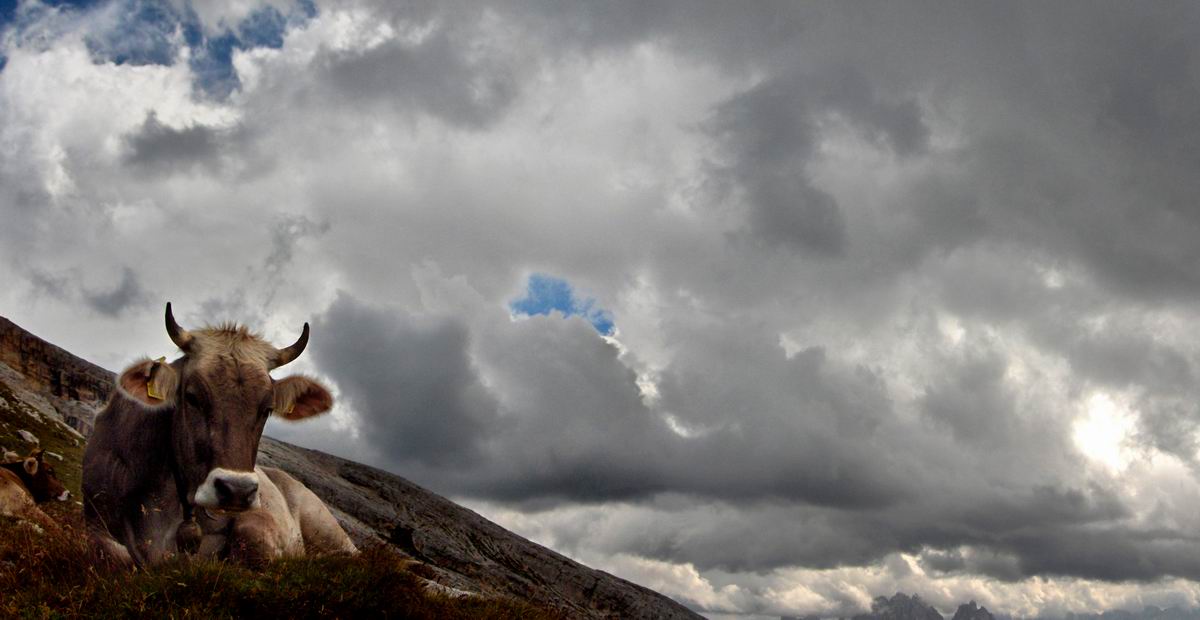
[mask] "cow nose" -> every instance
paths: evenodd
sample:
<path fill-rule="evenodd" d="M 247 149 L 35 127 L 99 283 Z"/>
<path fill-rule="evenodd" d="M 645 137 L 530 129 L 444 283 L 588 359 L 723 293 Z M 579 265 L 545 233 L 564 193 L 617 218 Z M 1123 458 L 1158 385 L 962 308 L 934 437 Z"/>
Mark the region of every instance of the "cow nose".
<path fill-rule="evenodd" d="M 252 505 L 256 497 L 258 486 L 258 481 L 248 475 L 228 478 L 215 478 L 214 485 L 217 495 L 218 505 L 224 509 L 247 509 Z"/>

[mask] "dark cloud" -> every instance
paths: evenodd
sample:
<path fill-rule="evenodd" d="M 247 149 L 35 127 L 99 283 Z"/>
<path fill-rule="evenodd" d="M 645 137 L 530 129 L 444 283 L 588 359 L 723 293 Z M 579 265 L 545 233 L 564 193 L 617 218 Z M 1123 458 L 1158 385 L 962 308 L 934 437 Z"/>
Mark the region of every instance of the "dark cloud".
<path fill-rule="evenodd" d="M 199 166 L 213 173 L 219 168 L 223 140 L 220 131 L 209 127 L 198 125 L 177 129 L 164 125 L 159 121 L 155 112 L 151 110 L 140 128 L 124 138 L 128 150 L 124 158 L 126 164 L 143 170 L 157 172 L 187 172 Z"/>
<path fill-rule="evenodd" d="M 714 172 L 733 181 L 744 193 L 749 208 L 748 223 L 751 231 L 765 241 L 832 257 L 844 253 L 848 234 L 844 213 L 833 196 L 813 185 L 807 168 L 822 137 L 821 126 L 830 114 L 843 118 L 866 137 L 901 156 L 917 155 L 926 149 L 929 137 L 919 106 L 910 98 L 886 99 L 854 68 L 830 67 L 815 76 L 798 71 L 769 79 L 721 104 L 705 128 L 721 146 L 727 161 L 717 165 Z"/>
<path fill-rule="evenodd" d="M 1007 445 L 1015 439 L 1021 440 L 1023 434 L 1011 431 L 1009 426 L 1015 422 L 1013 396 L 1003 383 L 1008 364 L 1005 357 L 993 350 L 980 359 L 964 359 L 961 364 L 954 367 L 943 381 L 936 385 L 927 386 L 922 403 L 923 411 L 937 423 L 948 427 L 956 440 L 985 449 L 994 445 Z"/>
<path fill-rule="evenodd" d="M 807 102 L 783 84 L 771 82 L 744 93 L 723 104 L 707 129 L 725 147 L 731 162 L 716 169 L 718 173 L 729 178 L 745 192 L 749 210 L 749 225 L 754 234 L 768 241 L 823 255 L 838 255 L 844 250 L 846 235 L 844 217 L 835 199 L 827 193 L 812 186 L 805 168 L 816 140 L 814 123 Z"/>
<path fill-rule="evenodd" d="M 785 498 L 825 505 L 882 506 L 899 498 L 904 482 L 875 464 L 881 457 L 857 442 L 874 434 L 883 404 L 870 373 L 828 368 L 819 349 L 786 361 L 778 350 L 775 373 L 791 376 L 793 391 L 775 403 L 751 397 L 752 387 L 725 394 L 726 388 L 705 386 L 702 374 L 691 374 L 663 383 L 667 405 L 685 413 L 681 422 L 703 429 L 698 437 L 688 439 L 671 430 L 662 413 L 645 407 L 633 372 L 618 360 L 616 350 L 597 336 L 582 318 L 534 317 L 503 326 L 484 337 L 490 391 L 484 388 L 466 352 L 470 341 L 463 325 L 371 309 L 344 294 L 320 323 L 330 342 L 314 356 L 320 368 L 335 380 L 363 414 L 365 436 L 398 463 L 413 462 L 424 475 L 446 490 L 508 500 L 571 499 L 586 501 L 644 498 L 670 490 L 734 499 Z M 745 419 L 707 429 L 700 412 L 724 418 L 724 405 L 748 412 Z M 462 460 L 450 466 L 438 459 L 453 447 L 469 456 L 487 456 L 487 461 Z M 784 423 L 785 433 L 769 424 Z M 819 432 L 806 437 L 806 426 Z"/>
<path fill-rule="evenodd" d="M 80 269 L 73 268 L 62 271 L 46 271 L 33 268 L 25 276 L 35 296 L 43 296 L 70 303 L 79 303 L 101 316 L 115 318 L 120 316 L 130 309 L 144 306 L 151 297 L 136 273 L 130 267 L 122 267 L 119 281 L 111 288 L 95 287 L 84 278 Z"/>
<path fill-rule="evenodd" d="M 394 462 L 418 461 L 433 467 L 465 468 L 477 463 L 487 438 L 493 434 L 498 423 L 496 404 L 478 378 L 466 349 L 468 334 L 466 327 L 453 319 L 419 318 L 364 306 L 344 294 L 313 324 L 324 336 L 313 348 L 313 360 L 340 386 L 342 395 L 360 412 L 364 439 Z"/>
<path fill-rule="evenodd" d="M 471 53 L 464 38 L 467 34 L 450 24 L 439 22 L 419 25 L 433 30 L 417 44 L 396 40 L 362 51 L 325 51 L 314 60 L 314 68 L 324 77 L 317 82 L 329 91 L 312 95 L 332 97 L 350 107 L 368 106 L 419 112 L 461 127 L 482 129 L 501 117 L 520 92 L 512 61 L 501 49 L 495 53 Z"/>
<path fill-rule="evenodd" d="M 803 350 L 788 360 L 777 346 L 711 336 L 692 343 L 688 358 L 722 365 L 726 382 L 714 383 L 704 365 L 690 361 L 686 374 L 674 370 L 660 378 L 660 401 L 650 408 L 638 396 L 635 376 L 583 319 L 536 316 L 473 333 L 462 323 L 370 307 L 343 293 L 317 324 L 324 342 L 314 348 L 314 362 L 337 383 L 346 402 L 360 414 L 360 432 L 370 454 L 441 491 L 538 507 L 619 500 L 651 503 L 672 492 L 743 506 L 722 518 L 655 526 L 640 522 L 605 549 L 691 563 L 703 570 L 759 571 L 796 564 L 813 567 L 869 564 L 897 551 L 970 546 L 980 551 L 970 570 L 1009 580 L 1037 573 L 1042 551 L 1028 558 L 1031 537 L 1087 532 L 1100 525 L 1122 540 L 1136 539 L 1141 533 L 1115 524 L 1132 514 L 1110 488 L 1039 482 L 1079 461 L 1063 453 L 1063 435 L 1034 414 L 1023 424 L 1002 358 L 985 348 L 967 355 L 959 370 L 926 390 L 925 411 L 949 432 L 930 436 L 897 425 L 878 377 L 866 368 L 842 367 L 818 348 Z M 1122 568 L 1094 574 L 1106 579 L 1141 578 L 1137 568 Z M 669 428 L 668 413 L 683 427 L 682 434 Z M 584 544 L 567 533 L 559 539 L 566 545 Z M 1008 463 L 1007 475 L 991 469 L 996 462 Z M 720 348 L 723 355 L 699 354 L 709 346 Z"/>
<path fill-rule="evenodd" d="M 27 277 L 30 284 L 37 295 L 48 295 L 54 298 L 65 299 L 69 293 L 73 289 L 68 278 L 61 274 L 55 274 L 34 269 L 30 271 Z"/>
<path fill-rule="evenodd" d="M 137 276 L 131 268 L 125 267 L 122 272 L 121 280 L 113 289 L 96 291 L 85 289 L 83 293 L 84 300 L 95 311 L 105 316 L 114 317 L 118 316 L 131 307 L 135 307 L 145 304 L 149 298 L 148 292 L 144 289 Z"/>

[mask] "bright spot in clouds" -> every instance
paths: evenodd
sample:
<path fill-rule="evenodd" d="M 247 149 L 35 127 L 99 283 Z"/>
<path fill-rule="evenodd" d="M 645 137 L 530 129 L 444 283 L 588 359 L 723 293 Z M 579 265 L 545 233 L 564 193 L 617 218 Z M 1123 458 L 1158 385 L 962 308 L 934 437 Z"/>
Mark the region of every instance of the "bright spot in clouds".
<path fill-rule="evenodd" d="M 1106 393 L 1095 393 L 1087 400 L 1085 414 L 1076 420 L 1073 427 L 1073 439 L 1078 449 L 1091 459 L 1102 464 L 1114 472 L 1119 472 L 1128 465 L 1130 458 L 1129 450 L 1126 446 L 1134 429 L 1135 421 L 1134 415 L 1123 405 Z"/>

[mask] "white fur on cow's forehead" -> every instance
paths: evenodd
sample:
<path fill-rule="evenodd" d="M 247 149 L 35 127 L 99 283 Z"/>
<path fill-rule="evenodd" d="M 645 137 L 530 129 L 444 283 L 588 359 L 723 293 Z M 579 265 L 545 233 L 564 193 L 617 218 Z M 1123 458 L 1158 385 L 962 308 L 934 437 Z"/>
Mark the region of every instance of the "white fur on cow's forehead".
<path fill-rule="evenodd" d="M 231 357 L 239 362 L 268 365 L 278 352 L 276 348 L 261 337 L 247 328 L 233 323 L 229 323 L 203 328 L 188 333 L 194 338 L 189 350 L 189 356 L 204 359 L 214 356 Z"/>

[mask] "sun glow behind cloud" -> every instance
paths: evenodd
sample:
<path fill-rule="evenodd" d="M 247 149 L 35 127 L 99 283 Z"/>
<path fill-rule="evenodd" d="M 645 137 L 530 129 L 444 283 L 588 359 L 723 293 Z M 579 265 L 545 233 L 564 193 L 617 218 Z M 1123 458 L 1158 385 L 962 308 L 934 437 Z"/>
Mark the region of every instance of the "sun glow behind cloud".
<path fill-rule="evenodd" d="M 1073 426 L 1073 439 L 1077 448 L 1090 459 L 1106 467 L 1110 472 L 1119 473 L 1127 467 L 1132 456 L 1128 445 L 1135 427 L 1136 421 L 1134 413 L 1119 399 L 1107 393 L 1098 392 L 1091 395 L 1086 401 L 1084 414 L 1076 420 Z"/>

